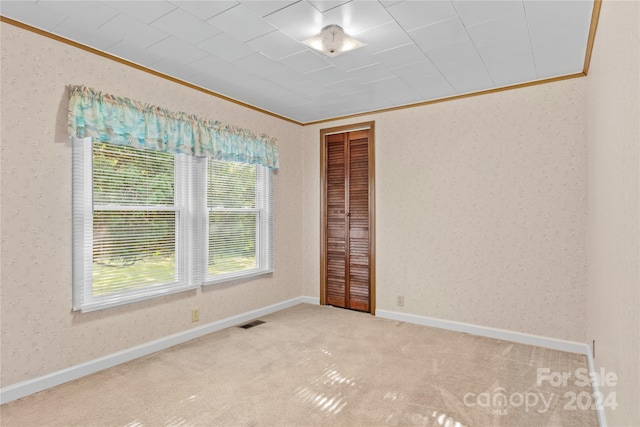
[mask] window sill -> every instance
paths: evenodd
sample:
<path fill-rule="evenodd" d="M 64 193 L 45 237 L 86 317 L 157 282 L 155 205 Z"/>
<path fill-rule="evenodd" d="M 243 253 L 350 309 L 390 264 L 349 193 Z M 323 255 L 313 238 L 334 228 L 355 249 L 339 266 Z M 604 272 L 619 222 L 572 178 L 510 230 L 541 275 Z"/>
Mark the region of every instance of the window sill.
<path fill-rule="evenodd" d="M 199 288 L 199 285 L 184 285 L 186 286 L 173 287 L 146 293 L 139 293 L 126 295 L 116 296 L 108 300 L 98 300 L 85 303 L 78 307 L 74 307 L 73 311 L 77 313 L 86 313 L 90 312 L 124 305 L 174 294 Z"/>
<path fill-rule="evenodd" d="M 206 280 L 203 284 L 203 286 L 208 286 L 231 282 L 232 281 L 238 281 L 250 279 L 261 276 L 273 273 L 274 272 L 273 268 L 268 270 L 251 270 L 247 272 L 243 272 L 242 274 L 234 273 L 219 276 L 214 279 Z"/>

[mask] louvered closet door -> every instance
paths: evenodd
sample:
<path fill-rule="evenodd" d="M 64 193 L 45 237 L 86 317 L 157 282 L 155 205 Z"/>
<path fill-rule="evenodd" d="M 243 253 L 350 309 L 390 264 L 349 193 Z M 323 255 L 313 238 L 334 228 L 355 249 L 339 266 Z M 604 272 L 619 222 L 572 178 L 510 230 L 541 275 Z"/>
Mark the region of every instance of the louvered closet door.
<path fill-rule="evenodd" d="M 345 133 L 326 136 L 327 151 L 326 224 L 326 304 L 365 311 L 369 311 L 370 276 L 369 223 L 369 155 L 368 130 Z"/>
<path fill-rule="evenodd" d="M 327 214 L 326 231 L 326 270 L 326 300 L 327 304 L 346 307 L 346 256 L 347 252 L 346 239 L 346 167 L 347 147 L 345 134 L 327 136 L 327 181 L 326 210 Z"/>
<path fill-rule="evenodd" d="M 348 292 L 349 298 L 348 307 L 354 309 L 365 311 L 369 311 L 369 193 L 368 178 L 369 174 L 368 161 L 368 131 L 363 131 L 349 133 L 348 144 L 349 148 L 348 163 L 348 199 L 347 204 L 348 208 L 347 219 L 349 234 L 347 258 L 348 266 Z"/>

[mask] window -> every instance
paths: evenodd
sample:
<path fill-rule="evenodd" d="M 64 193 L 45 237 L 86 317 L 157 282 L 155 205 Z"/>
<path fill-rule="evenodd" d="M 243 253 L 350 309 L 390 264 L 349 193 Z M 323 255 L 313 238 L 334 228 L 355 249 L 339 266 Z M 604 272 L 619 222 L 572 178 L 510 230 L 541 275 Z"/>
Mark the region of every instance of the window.
<path fill-rule="evenodd" d="M 207 204 L 208 218 L 207 263 L 206 282 L 210 283 L 232 279 L 241 276 L 260 274 L 271 271 L 272 265 L 271 235 L 272 231 L 271 214 L 271 173 L 267 167 L 217 161 L 209 159 L 207 163 Z"/>
<path fill-rule="evenodd" d="M 74 231 L 73 300 L 74 310 L 90 311 L 190 289 L 201 285 L 271 272 L 271 172 L 265 167 L 216 161 L 91 141 L 86 138 L 73 141 L 73 223 Z M 207 211 L 206 218 L 200 213 Z"/>

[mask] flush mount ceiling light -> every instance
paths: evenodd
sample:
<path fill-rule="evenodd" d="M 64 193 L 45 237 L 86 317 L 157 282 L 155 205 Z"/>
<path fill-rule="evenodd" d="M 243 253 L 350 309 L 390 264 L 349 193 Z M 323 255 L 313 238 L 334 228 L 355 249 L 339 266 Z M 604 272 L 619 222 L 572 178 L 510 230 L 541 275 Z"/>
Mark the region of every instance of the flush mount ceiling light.
<path fill-rule="evenodd" d="M 344 31 L 339 25 L 329 25 L 321 29 L 320 33 L 301 42 L 306 45 L 325 54 L 330 57 L 334 57 L 342 54 L 348 51 L 364 46 L 363 43 L 348 35 Z"/>

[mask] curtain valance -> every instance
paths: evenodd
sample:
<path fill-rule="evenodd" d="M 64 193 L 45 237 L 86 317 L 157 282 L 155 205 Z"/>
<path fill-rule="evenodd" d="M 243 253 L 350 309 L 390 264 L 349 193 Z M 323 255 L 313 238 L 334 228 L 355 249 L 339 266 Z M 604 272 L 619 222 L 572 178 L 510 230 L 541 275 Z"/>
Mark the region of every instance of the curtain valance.
<path fill-rule="evenodd" d="M 206 119 L 182 112 L 172 112 L 160 107 L 141 103 L 130 99 L 106 94 L 84 86 L 71 86 L 70 91 L 69 116 L 69 132 L 71 136 L 95 138 L 103 142 L 140 148 L 214 158 L 219 160 L 262 165 L 274 170 L 279 168 L 279 154 L 275 139 L 266 135 L 257 135 L 248 130 Z"/>

